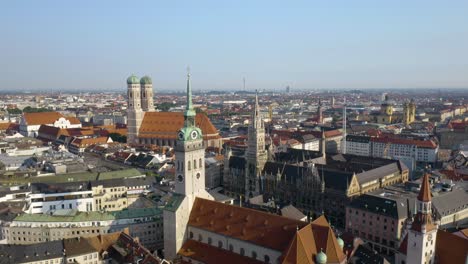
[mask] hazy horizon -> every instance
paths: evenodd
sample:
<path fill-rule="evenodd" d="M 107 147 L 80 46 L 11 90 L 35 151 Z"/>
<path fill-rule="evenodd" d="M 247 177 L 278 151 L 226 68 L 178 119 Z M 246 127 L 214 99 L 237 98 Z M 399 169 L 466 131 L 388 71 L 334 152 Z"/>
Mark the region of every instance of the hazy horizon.
<path fill-rule="evenodd" d="M 0 91 L 12 90 L 23 91 L 85 91 L 89 90 L 118 91 L 126 87 L 126 78 L 134 73 L 138 76 L 149 75 L 153 80 L 155 90 L 163 92 L 184 90 L 186 66 L 191 65 L 193 90 L 243 90 L 243 78 L 246 78 L 246 90 L 262 89 L 280 91 L 290 85 L 293 91 L 342 89 L 423 89 L 468 88 L 468 2 L 464 1 L 404 1 L 378 2 L 367 0 L 322 2 L 303 1 L 287 3 L 279 1 L 241 1 L 234 3 L 214 1 L 199 1 L 180 4 L 156 1 L 88 1 L 72 2 L 40 1 L 36 2 L 12 1 L 3 3 L 4 13 L 0 18 L 2 39 L 0 43 L 0 57 L 6 63 L 0 64 Z"/>

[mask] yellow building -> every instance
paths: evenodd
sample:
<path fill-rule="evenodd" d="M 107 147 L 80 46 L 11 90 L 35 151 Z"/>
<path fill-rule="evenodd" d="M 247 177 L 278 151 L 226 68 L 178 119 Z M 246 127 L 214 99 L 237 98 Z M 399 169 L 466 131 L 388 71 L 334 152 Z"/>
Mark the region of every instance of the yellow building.
<path fill-rule="evenodd" d="M 405 125 L 408 125 L 415 121 L 416 110 L 416 106 L 413 99 L 409 102 L 410 103 L 406 102 L 404 103 L 403 110 L 403 121 Z"/>

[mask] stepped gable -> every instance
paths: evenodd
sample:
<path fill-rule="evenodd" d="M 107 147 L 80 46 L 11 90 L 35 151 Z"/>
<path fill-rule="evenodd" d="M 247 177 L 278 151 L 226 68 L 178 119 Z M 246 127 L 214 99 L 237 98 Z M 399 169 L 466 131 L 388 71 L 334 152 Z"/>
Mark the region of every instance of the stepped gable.
<path fill-rule="evenodd" d="M 251 209 L 234 206 L 197 197 L 194 203 L 189 219 L 188 225 L 192 227 L 206 230 L 215 233 L 245 241 L 264 247 L 283 252 L 286 249 L 296 233 L 297 228 L 303 228 L 307 223 Z"/>

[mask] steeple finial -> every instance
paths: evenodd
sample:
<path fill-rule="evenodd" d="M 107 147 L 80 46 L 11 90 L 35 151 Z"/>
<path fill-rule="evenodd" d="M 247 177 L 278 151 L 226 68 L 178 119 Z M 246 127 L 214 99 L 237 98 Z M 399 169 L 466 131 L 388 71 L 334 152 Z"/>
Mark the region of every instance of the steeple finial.
<path fill-rule="evenodd" d="M 187 70 L 187 103 L 186 110 L 191 110 L 193 109 L 192 100 L 191 81 L 190 83 L 190 68 L 188 65 Z"/>

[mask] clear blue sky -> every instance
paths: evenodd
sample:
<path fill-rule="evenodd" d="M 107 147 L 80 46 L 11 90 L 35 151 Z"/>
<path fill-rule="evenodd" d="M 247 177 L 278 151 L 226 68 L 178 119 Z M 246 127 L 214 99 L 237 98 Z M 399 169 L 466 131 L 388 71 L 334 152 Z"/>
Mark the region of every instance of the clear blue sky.
<path fill-rule="evenodd" d="M 242 77 L 246 77 L 247 89 L 282 89 L 288 84 L 294 89 L 337 88 L 393 88 L 468 87 L 468 0 L 441 1 L 420 0 L 364 1 L 351 0 L 335 1 L 219 1 L 81 1 L 33 1 L 11 0 L 0 3 L 0 89 L 126 89 L 125 78 L 132 73 L 152 76 L 156 90 L 184 89 L 185 84 L 185 68 L 190 64 L 194 89 L 242 89 Z"/>

